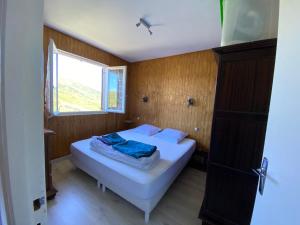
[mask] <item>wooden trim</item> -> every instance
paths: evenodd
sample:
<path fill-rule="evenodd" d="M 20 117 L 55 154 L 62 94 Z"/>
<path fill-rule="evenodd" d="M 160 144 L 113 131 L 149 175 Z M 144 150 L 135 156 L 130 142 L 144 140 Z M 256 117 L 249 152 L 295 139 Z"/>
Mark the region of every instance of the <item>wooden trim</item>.
<path fill-rule="evenodd" d="M 252 49 L 264 48 L 275 47 L 277 43 L 277 38 L 273 39 L 269 39 L 256 41 L 244 43 L 237 44 L 226 46 L 215 48 L 214 47 L 213 51 L 219 54 L 224 54 L 234 52 L 251 50 Z"/>
<path fill-rule="evenodd" d="M 276 48 L 268 47 L 260 49 L 250 49 L 250 48 L 246 51 L 239 51 L 235 52 L 233 51 L 227 54 L 227 53 L 218 54 L 222 62 L 231 61 L 240 61 L 253 59 L 254 61 L 257 56 L 257 54 L 261 54 L 259 55 L 266 57 L 270 57 L 275 56 L 276 52 Z M 231 53 L 233 54 L 230 54 Z"/>

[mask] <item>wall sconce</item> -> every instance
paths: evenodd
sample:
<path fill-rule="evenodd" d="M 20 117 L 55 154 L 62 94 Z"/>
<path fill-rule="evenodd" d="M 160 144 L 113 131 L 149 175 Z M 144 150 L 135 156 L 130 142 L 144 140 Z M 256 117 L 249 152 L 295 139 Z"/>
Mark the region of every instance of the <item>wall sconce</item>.
<path fill-rule="evenodd" d="M 187 101 L 187 105 L 188 107 L 193 106 L 194 106 L 195 102 L 195 101 L 192 97 L 188 97 Z"/>
<path fill-rule="evenodd" d="M 144 96 L 142 99 L 143 102 L 146 103 L 150 100 L 149 99 L 148 96 Z"/>

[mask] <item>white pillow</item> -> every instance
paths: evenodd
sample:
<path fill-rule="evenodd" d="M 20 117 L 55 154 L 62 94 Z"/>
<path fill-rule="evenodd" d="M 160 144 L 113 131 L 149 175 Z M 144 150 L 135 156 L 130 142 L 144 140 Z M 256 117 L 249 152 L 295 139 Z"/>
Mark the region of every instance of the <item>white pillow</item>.
<path fill-rule="evenodd" d="M 161 129 L 155 126 L 148 124 L 145 124 L 141 125 L 133 129 L 134 132 L 149 136 L 151 136 L 159 132 L 160 130 L 161 132 Z"/>
<path fill-rule="evenodd" d="M 174 129 L 168 128 L 167 128 L 162 131 L 154 135 L 154 137 L 162 139 L 169 142 L 178 144 L 179 143 L 186 137 L 188 136 L 188 133 L 186 133 L 182 131 Z"/>

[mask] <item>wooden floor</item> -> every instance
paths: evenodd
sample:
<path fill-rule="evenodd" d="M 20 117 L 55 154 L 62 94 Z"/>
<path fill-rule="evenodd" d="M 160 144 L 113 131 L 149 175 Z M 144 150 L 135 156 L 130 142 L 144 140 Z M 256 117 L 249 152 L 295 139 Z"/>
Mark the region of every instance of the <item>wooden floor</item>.
<path fill-rule="evenodd" d="M 108 189 L 104 194 L 96 185 L 96 180 L 80 170 L 75 168 L 70 161 L 67 159 L 53 164 L 53 177 L 55 186 L 59 191 L 55 199 L 48 202 L 48 225 L 144 225 L 144 213 L 140 210 Z M 149 225 L 201 225 L 201 221 L 197 218 L 204 194 L 205 173 L 199 171 L 189 167 L 184 170 L 152 212 L 150 218 Z"/>

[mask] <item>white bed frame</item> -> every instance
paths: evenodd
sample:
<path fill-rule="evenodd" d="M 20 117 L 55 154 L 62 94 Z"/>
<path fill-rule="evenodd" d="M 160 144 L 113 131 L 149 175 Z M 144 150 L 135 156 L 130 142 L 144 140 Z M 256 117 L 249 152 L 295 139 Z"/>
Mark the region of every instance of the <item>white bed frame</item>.
<path fill-rule="evenodd" d="M 151 198 L 147 199 L 143 199 L 123 189 L 121 184 L 120 186 L 118 180 L 122 180 L 123 176 L 107 167 L 101 164 L 88 156 L 84 155 L 80 156 L 76 154 L 72 154 L 71 159 L 75 166 L 88 174 L 96 179 L 98 188 L 102 187 L 102 191 L 105 192 L 106 188 L 108 188 L 140 209 L 144 212 L 144 217 L 145 223 L 149 223 L 150 213 L 155 207 L 182 170 L 188 162 L 193 152 L 192 150 L 190 153 L 185 155 L 181 160 L 183 160 L 175 175 L 156 195 Z M 88 157 L 89 160 L 82 160 L 81 157 Z M 95 170 L 95 165 L 96 163 L 99 169 Z M 110 179 L 113 175 L 115 179 Z M 71 150 L 72 153 L 72 147 Z"/>

